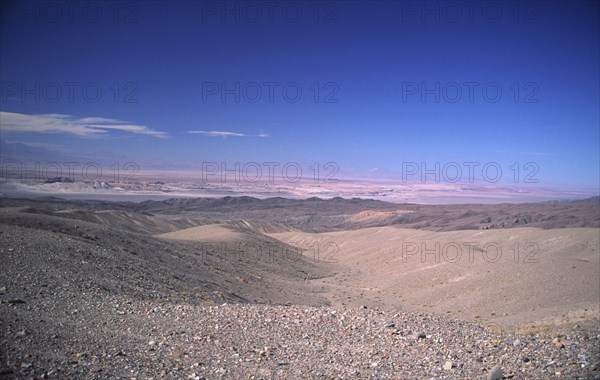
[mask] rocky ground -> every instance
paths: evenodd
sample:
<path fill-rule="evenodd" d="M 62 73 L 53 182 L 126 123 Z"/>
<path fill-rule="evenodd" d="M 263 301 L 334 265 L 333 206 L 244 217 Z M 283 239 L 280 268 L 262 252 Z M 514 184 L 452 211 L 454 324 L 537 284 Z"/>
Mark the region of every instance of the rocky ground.
<path fill-rule="evenodd" d="M 226 379 L 355 379 L 600 379 L 600 327 L 596 322 L 572 326 L 564 332 L 534 331 L 518 334 L 452 318 L 398 307 L 381 309 L 368 305 L 331 306 L 327 293 L 313 282 L 336 274 L 341 269 L 334 264 L 316 263 L 297 255 L 268 255 L 243 249 L 239 252 L 204 252 L 201 242 L 164 240 L 153 235 L 201 224 L 194 220 L 157 219 L 149 214 L 113 214 L 70 209 L 64 204 L 53 211 L 12 206 L 0 209 L 0 378 L 15 379 L 45 378 Z M 244 239 L 255 247 L 275 247 L 280 253 L 287 245 L 247 229 Z"/>
<path fill-rule="evenodd" d="M 399 312 L 391 313 L 369 308 L 338 309 L 323 307 L 229 304 L 206 306 L 141 301 L 125 297 L 88 296 L 72 300 L 56 297 L 43 303 L 2 304 L 3 375 L 10 378 L 117 378 L 250 379 L 332 379 L 336 378 L 395 379 L 600 379 L 600 330 L 577 330 L 563 336 L 513 335 L 487 331 L 477 324 L 456 321 L 421 313 Z"/>

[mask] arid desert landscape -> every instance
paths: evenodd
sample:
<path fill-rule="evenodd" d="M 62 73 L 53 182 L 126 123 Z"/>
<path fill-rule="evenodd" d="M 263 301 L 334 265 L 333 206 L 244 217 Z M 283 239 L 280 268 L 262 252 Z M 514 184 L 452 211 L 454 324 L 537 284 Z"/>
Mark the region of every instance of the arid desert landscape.
<path fill-rule="evenodd" d="M 76 379 L 181 380 L 523 380 L 600 379 L 600 0 L 467 0 L 144 0 L 0 0 L 0 380 Z"/>
<path fill-rule="evenodd" d="M 133 202 L 80 201 L 48 197 L 33 199 L 1 198 L 0 231 L 2 269 L 0 274 L 2 378 L 104 378 L 277 379 L 282 378 L 457 379 L 523 379 L 600 378 L 600 312 L 599 199 L 521 204 L 471 205 L 432 205 L 398 204 L 362 199 L 303 199 L 232 197 Z"/>

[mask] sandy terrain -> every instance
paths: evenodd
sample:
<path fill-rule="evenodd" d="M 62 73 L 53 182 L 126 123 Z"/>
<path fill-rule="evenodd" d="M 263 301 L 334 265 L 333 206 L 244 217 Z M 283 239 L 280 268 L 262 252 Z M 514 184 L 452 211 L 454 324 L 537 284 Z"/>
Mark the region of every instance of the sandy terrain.
<path fill-rule="evenodd" d="M 330 261 L 336 260 L 345 268 L 334 276 L 318 280 L 319 284 L 331 289 L 331 303 L 343 305 L 361 303 L 366 296 L 373 305 L 385 308 L 397 308 L 409 305 L 419 309 L 449 314 L 458 318 L 500 324 L 507 327 L 519 328 L 598 320 L 600 292 L 598 277 L 600 271 L 599 230 L 594 228 L 575 228 L 544 230 L 536 228 L 519 228 L 495 230 L 438 232 L 386 227 L 378 227 L 350 231 L 321 233 L 290 232 L 270 234 L 286 243 L 307 248 L 307 254 L 314 255 L 315 248 L 333 242 L 337 250 L 333 255 L 330 247 L 327 251 Z"/>
<path fill-rule="evenodd" d="M 167 239 L 195 241 L 226 241 L 233 242 L 242 241 L 248 236 L 245 234 L 234 230 L 227 225 L 219 224 L 213 224 L 209 225 L 205 225 L 157 235 L 155 236 Z"/>

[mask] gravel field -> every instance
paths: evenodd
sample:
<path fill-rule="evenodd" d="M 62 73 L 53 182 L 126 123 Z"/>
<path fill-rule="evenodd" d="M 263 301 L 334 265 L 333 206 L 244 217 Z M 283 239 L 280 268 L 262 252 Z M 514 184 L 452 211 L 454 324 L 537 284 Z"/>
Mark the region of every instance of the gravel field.
<path fill-rule="evenodd" d="M 7 367 L 1 370 L 4 376 L 20 378 L 105 378 L 264 379 L 308 378 L 313 379 L 355 378 L 376 379 L 596 379 L 600 378 L 600 329 L 582 330 L 554 337 L 535 334 L 515 335 L 486 331 L 482 326 L 421 313 L 401 312 L 391 313 L 369 308 L 338 309 L 321 307 L 226 304 L 215 306 L 186 305 L 133 300 L 126 297 L 85 296 L 74 302 L 62 299 L 42 304 L 2 304 L 2 334 L 3 360 Z"/>

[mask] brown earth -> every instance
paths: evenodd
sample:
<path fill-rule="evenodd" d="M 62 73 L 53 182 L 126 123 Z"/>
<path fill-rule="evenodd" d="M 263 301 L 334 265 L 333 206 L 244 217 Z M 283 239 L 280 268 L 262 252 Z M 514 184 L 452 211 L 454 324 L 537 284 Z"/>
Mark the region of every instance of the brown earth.
<path fill-rule="evenodd" d="M 0 378 L 94 378 L 117 377 L 154 378 L 470 378 L 490 376 L 501 367 L 505 378 L 600 378 L 600 331 L 598 324 L 600 289 L 598 200 L 517 205 L 419 206 L 360 200 L 263 200 L 227 197 L 220 199 L 170 200 L 162 202 L 122 202 L 2 199 L 0 205 L 0 360 Z"/>

